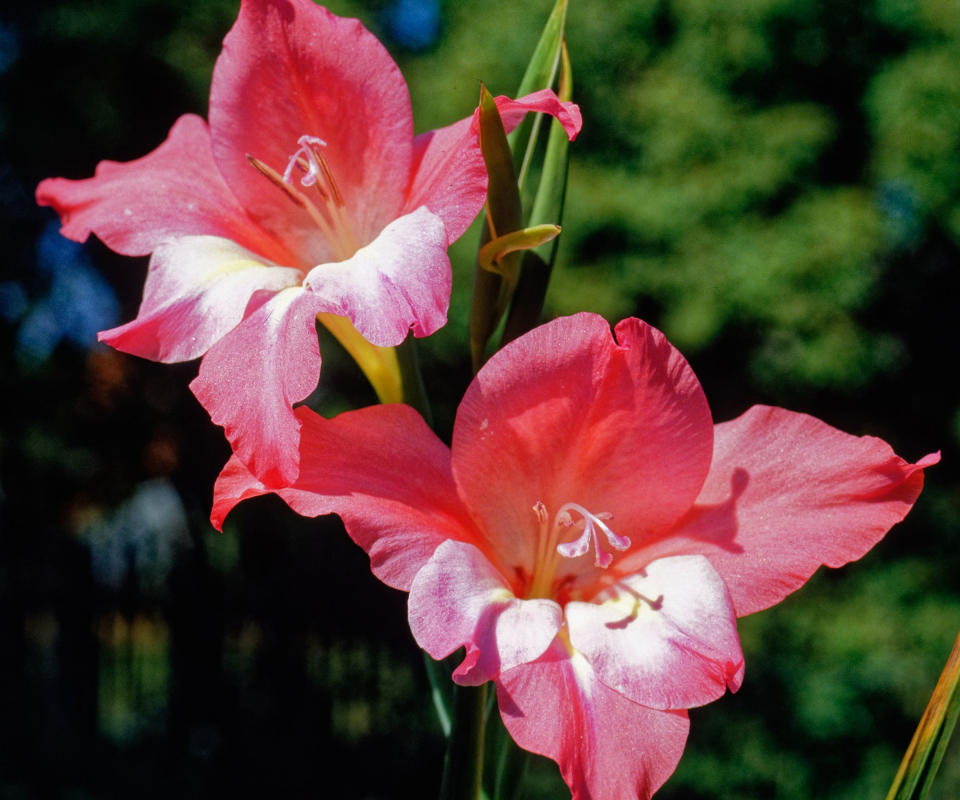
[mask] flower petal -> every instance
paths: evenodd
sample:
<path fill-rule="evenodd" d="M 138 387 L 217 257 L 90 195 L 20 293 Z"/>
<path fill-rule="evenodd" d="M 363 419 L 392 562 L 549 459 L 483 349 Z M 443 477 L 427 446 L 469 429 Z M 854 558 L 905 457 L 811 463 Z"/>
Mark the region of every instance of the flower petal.
<path fill-rule="evenodd" d="M 578 106 L 570 102 L 561 102 L 551 89 L 542 89 L 514 100 L 504 96 L 495 97 L 495 101 L 507 132 L 512 131 L 528 113 L 544 113 L 554 117 L 562 124 L 571 142 L 575 139 L 582 127 L 582 117 Z"/>
<path fill-rule="evenodd" d="M 404 207 L 406 213 L 424 204 L 444 220 L 450 245 L 458 239 L 474 219 L 485 201 L 487 182 L 487 173 L 479 146 L 477 130 L 477 112 L 471 116 L 445 127 L 419 134 L 414 141 L 412 181 Z M 579 108 L 574 103 L 561 103 L 552 90 L 543 90 L 515 100 L 502 96 L 495 98 L 507 132 L 516 127 L 527 113 L 546 113 L 557 117 L 564 126 L 571 140 L 575 138 L 582 124 Z"/>
<path fill-rule="evenodd" d="M 212 522 L 219 530 L 227 514 L 240 500 L 274 491 L 299 514 L 312 517 L 330 513 L 340 514 L 351 537 L 369 554 L 374 574 L 388 585 L 408 591 L 415 576 L 443 540 L 469 537 L 474 530 L 457 496 L 450 473 L 449 451 L 413 409 L 402 405 L 382 405 L 350 411 L 328 420 L 301 406 L 294 413 L 302 426 L 300 436 L 300 471 L 295 483 L 274 489 L 261 483 L 236 456 L 232 457 L 216 482 Z"/>
<path fill-rule="evenodd" d="M 447 540 L 438 547 L 429 561 L 417 574 L 410 589 L 408 620 L 415 639 L 435 659 L 442 659 L 461 647 L 466 647 L 466 657 L 453 674 L 454 680 L 461 685 L 478 685 L 513 667 L 533 660 L 542 655 L 560 630 L 562 619 L 561 609 L 554 601 L 544 599 L 524 600 L 516 598 L 507 582 L 490 563 L 486 556 L 473 545 Z"/>
<path fill-rule="evenodd" d="M 122 351 L 157 361 L 172 362 L 189 360 L 200 356 L 241 321 L 246 313 L 252 312 L 251 301 L 265 300 L 269 293 L 300 284 L 304 275 L 298 270 L 269 265 L 254 254 L 229 240 L 211 236 L 186 236 L 158 246 L 151 259 L 142 301 L 136 320 L 99 334 L 99 339 Z"/>
<path fill-rule="evenodd" d="M 534 562 L 536 519 L 532 506 L 540 500 L 552 515 L 566 502 L 577 503 L 594 513 L 612 513 L 609 525 L 619 535 L 631 538 L 634 548 L 675 522 L 693 503 L 708 471 L 712 446 L 712 423 L 705 397 L 688 364 L 659 331 L 635 319 L 618 324 L 616 344 L 604 319 L 594 314 L 580 314 L 544 324 L 506 346 L 485 365 L 468 389 L 457 415 L 453 438 L 453 470 L 462 497 L 504 556 L 504 563 L 529 566 Z"/>
<path fill-rule="evenodd" d="M 189 386 L 216 424 L 222 425 L 236 455 L 267 485 L 293 482 L 298 473 L 300 424 L 294 416 L 292 406 L 306 397 L 316 386 L 320 370 L 320 356 L 315 325 L 316 310 L 307 291 L 297 287 L 279 291 L 208 350 L 201 363 L 199 374 Z"/>
<path fill-rule="evenodd" d="M 416 337 L 428 336 L 445 324 L 452 279 L 450 263 L 446 250 L 446 234 L 441 220 L 422 207 L 391 222 L 372 243 L 362 248 L 351 258 L 342 262 L 321 264 L 310 271 L 304 283 L 316 301 L 316 309 L 349 318 L 357 330 L 371 343 L 380 346 L 394 346 L 400 344 L 412 329 Z"/>
<path fill-rule="evenodd" d="M 634 703 L 599 681 L 589 663 L 578 653 L 568 656 L 561 644 L 556 643 L 545 655 L 533 663 L 523 665 L 502 674 L 497 682 L 497 693 L 501 716 L 510 734 L 521 747 L 556 760 L 574 800 L 604 800 L 608 798 L 633 798 L 648 800 L 673 772 L 682 754 L 689 728 L 689 721 L 685 711 L 657 711 Z"/>
<path fill-rule="evenodd" d="M 214 165 L 207 122 L 194 115 L 184 115 L 177 120 L 165 141 L 155 150 L 142 158 L 126 163 L 103 161 L 97 167 L 95 177 L 77 181 L 60 178 L 47 179 L 38 186 L 36 196 L 38 204 L 52 206 L 62 218 L 62 235 L 83 242 L 92 231 L 113 250 L 124 255 L 143 255 L 151 252 L 165 241 L 187 235 L 210 235 L 224 237 L 277 263 L 289 263 L 289 251 L 255 224 L 241 207 Z"/>
<path fill-rule="evenodd" d="M 227 36 L 214 70 L 210 102 L 210 124 L 215 162 L 240 201 L 267 229 L 292 241 L 305 264 L 339 260 L 304 211 L 264 179 L 246 162 L 247 153 L 283 174 L 303 135 L 322 138 L 328 145 L 322 151 L 334 177 L 361 245 L 369 243 L 400 211 L 410 174 L 413 128 L 409 94 L 400 71 L 380 42 L 358 20 L 339 18 L 309 0 L 243 0 L 238 19 Z"/>
<path fill-rule="evenodd" d="M 599 680 L 634 701 L 656 709 L 688 708 L 705 704 L 720 697 L 729 688 L 737 690 L 743 678 L 743 659 L 736 627 L 736 618 L 725 584 L 706 558 L 699 556 L 684 556 L 654 560 L 642 572 L 625 577 L 594 603 L 570 602 L 564 607 L 571 643 L 591 664 Z"/>
<path fill-rule="evenodd" d="M 693 511 L 650 554 L 699 552 L 707 556 L 728 585 L 738 617 L 773 606 L 804 583 L 821 564 L 836 568 L 862 556 L 908 513 L 923 487 L 923 469 L 940 461 L 937 452 L 912 465 L 896 455 L 887 443 L 875 437 L 857 437 L 843 432 L 815 418 L 778 408 L 754 406 L 738 419 L 716 426 L 715 454 L 710 473 Z"/>

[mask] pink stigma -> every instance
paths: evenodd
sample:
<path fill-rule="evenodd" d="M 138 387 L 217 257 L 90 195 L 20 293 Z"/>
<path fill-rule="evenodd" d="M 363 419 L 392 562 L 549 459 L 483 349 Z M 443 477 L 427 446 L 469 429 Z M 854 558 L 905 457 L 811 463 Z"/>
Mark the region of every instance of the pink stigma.
<path fill-rule="evenodd" d="M 588 552 L 592 540 L 595 551 L 594 565 L 606 569 L 612 562 L 612 555 L 600 549 L 597 528 L 603 533 L 608 544 L 616 550 L 623 551 L 630 547 L 632 541 L 627 537 L 616 534 L 603 520 L 612 518 L 609 513 L 593 514 L 585 508 L 575 503 L 566 503 L 558 511 L 555 518 L 555 526 L 572 527 L 583 524 L 583 533 L 574 541 L 558 544 L 556 550 L 562 556 L 568 558 L 576 558 Z M 582 523 L 574 523 L 571 511 L 582 516 Z"/>
<path fill-rule="evenodd" d="M 290 185 L 294 167 L 299 166 L 305 173 L 300 179 L 301 185 L 306 187 L 313 186 L 323 171 L 318 154 L 318 148 L 327 146 L 326 142 L 318 137 L 303 135 L 298 138 L 299 149 L 290 157 L 288 164 L 283 175 L 283 181 Z"/>

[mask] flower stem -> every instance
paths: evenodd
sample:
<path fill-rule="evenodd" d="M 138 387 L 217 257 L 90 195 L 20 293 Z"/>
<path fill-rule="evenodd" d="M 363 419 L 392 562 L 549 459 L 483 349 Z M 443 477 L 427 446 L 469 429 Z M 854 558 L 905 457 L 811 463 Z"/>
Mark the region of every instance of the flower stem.
<path fill-rule="evenodd" d="M 520 748 L 513 740 L 503 725 L 497 721 L 491 721 L 492 735 L 488 735 L 488 745 L 493 763 L 493 771 L 491 800 L 519 800 L 523 795 L 524 779 L 529 763 L 530 753 Z"/>
<path fill-rule="evenodd" d="M 886 800 L 922 800 L 930 789 L 946 750 L 960 714 L 960 634 L 958 634 L 954 646 L 899 768 Z"/>
<path fill-rule="evenodd" d="M 445 738 L 450 739 L 452 725 L 450 708 L 455 686 L 451 680 L 451 670 L 441 663 L 433 660 L 424 650 L 423 655 L 426 671 L 431 688 L 431 695 L 438 720 Z"/>
<path fill-rule="evenodd" d="M 412 333 L 395 349 L 401 377 L 403 402 L 417 410 L 432 429 L 433 425 L 432 411 L 426 391 Z"/>
<path fill-rule="evenodd" d="M 440 795 L 440 800 L 477 800 L 481 797 L 487 698 L 487 684 L 477 687 L 457 686 L 455 690 L 453 726 L 447 749 Z"/>

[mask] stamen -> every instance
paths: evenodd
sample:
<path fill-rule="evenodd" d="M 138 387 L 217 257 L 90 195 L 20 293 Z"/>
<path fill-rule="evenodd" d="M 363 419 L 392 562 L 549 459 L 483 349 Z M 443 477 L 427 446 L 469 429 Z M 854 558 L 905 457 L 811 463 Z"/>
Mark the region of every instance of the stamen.
<path fill-rule="evenodd" d="M 577 558 L 587 553 L 592 541 L 595 551 L 595 565 L 602 568 L 608 567 L 612 562 L 612 555 L 600 549 L 599 538 L 596 531 L 599 527 L 609 545 L 620 552 L 630 547 L 631 543 L 629 538 L 615 533 L 603 520 L 612 518 L 606 511 L 595 515 L 579 504 L 567 503 L 556 514 L 555 525 L 559 527 L 571 527 L 575 525 L 570 511 L 580 514 L 582 521 L 583 533 L 574 541 L 557 544 L 556 551 L 562 556 L 568 558 Z"/>
<path fill-rule="evenodd" d="M 313 186 L 321 197 L 321 199 L 325 202 L 329 201 L 330 196 L 319 183 L 315 182 Z M 312 168 L 309 161 L 301 157 L 297 157 L 297 164 L 304 172 L 308 172 Z"/>
<path fill-rule="evenodd" d="M 298 140 L 299 148 L 290 158 L 282 179 L 289 184 L 293 174 L 294 166 L 299 167 L 304 174 L 300 179 L 301 185 L 305 187 L 315 187 L 326 202 L 332 194 L 334 203 L 338 207 L 344 206 L 344 201 L 332 173 L 324 157 L 320 148 L 328 145 L 322 138 L 306 135 L 301 135 Z M 329 189 L 329 194 L 317 179 L 322 176 L 324 185 Z"/>
<path fill-rule="evenodd" d="M 286 195 L 301 207 L 305 207 L 305 199 L 302 194 L 290 185 L 288 181 L 271 167 L 250 154 L 246 154 L 246 158 L 249 163 L 276 186 L 285 192 Z"/>
<path fill-rule="evenodd" d="M 546 507 L 539 499 L 532 507 L 538 521 L 541 525 L 545 525 L 548 520 L 548 513 Z"/>
<path fill-rule="evenodd" d="M 290 157 L 282 175 L 260 160 L 247 154 L 248 161 L 299 206 L 307 212 L 332 246 L 338 260 L 347 260 L 361 247 L 361 242 L 354 232 L 353 221 L 347 212 L 344 199 L 322 152 L 327 143 L 319 137 L 303 135 L 298 138 L 298 149 Z M 308 196 L 300 187 L 316 189 L 317 196 Z M 298 187 L 293 180 L 295 169 L 301 173 Z"/>
<path fill-rule="evenodd" d="M 327 164 L 326 160 L 320 155 L 318 151 L 314 151 L 321 169 L 323 171 L 325 179 L 333 194 L 334 202 L 340 207 L 344 206 L 344 201 L 332 173 Z"/>
<path fill-rule="evenodd" d="M 338 241 L 337 232 L 333 225 L 308 198 L 271 167 L 248 153 L 246 157 L 249 163 L 281 190 L 295 203 L 306 211 L 314 222 L 324 233 L 330 241 Z"/>

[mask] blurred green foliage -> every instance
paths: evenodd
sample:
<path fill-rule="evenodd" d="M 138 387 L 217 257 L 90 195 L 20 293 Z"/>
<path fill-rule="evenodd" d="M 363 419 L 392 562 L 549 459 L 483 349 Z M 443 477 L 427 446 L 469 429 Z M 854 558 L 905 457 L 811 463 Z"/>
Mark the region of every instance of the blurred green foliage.
<path fill-rule="evenodd" d="M 914 513 L 863 561 L 840 572 L 822 572 L 781 606 L 741 621 L 748 676 L 741 693 L 695 711 L 689 748 L 662 798 L 882 798 L 960 625 L 960 425 L 954 320 L 960 282 L 960 8 L 959 0 L 738 0 L 726 4 L 703 0 L 570 0 L 568 42 L 585 129 L 574 146 L 559 263 L 548 298 L 548 314 L 594 310 L 613 320 L 636 313 L 662 328 L 693 362 L 719 420 L 764 400 L 811 412 L 853 432 L 882 434 L 908 459 L 942 447 L 945 453 Z M 0 632 L 7 647 L 0 669 L 0 795 L 15 797 L 199 796 L 226 784 L 234 795 L 320 796 L 323 786 L 346 797 L 424 796 L 415 776 L 439 776 L 439 735 L 426 718 L 426 684 L 404 625 L 403 598 L 378 584 L 336 526 L 298 520 L 280 504 L 261 500 L 235 514 L 226 538 L 215 538 L 205 521 L 212 479 L 225 456 L 223 444 L 185 389 L 191 371 L 123 360 L 104 400 L 95 363 L 62 345 L 49 363 L 27 367 L 12 359 L 13 328 L 4 323 L 0 388 L 10 405 L 0 437 L 4 528 L 0 529 Z M 0 79 L 0 173 L 4 188 L 0 234 L 10 250 L 0 277 L 31 280 L 33 238 L 50 217 L 29 204 L 33 184 L 47 175 L 87 176 L 100 158 L 133 159 L 157 145 L 180 112 L 204 113 L 213 62 L 238 6 L 237 0 L 49 0 L 0 15 L 19 52 Z M 425 51 L 404 50 L 384 23 L 388 0 L 330 2 L 335 13 L 360 16 L 391 48 L 410 84 L 417 130 L 444 125 L 473 111 L 482 79 L 495 93 L 513 93 L 552 2 L 469 0 L 442 3 L 442 36 Z M 108 516 L 150 471 L 142 452 L 169 438 L 184 455 L 169 469 L 187 507 L 193 541 L 162 596 L 94 591 L 69 579 L 78 550 L 75 519 Z M 440 429 L 448 430 L 469 372 L 465 343 L 476 229 L 454 246 L 454 293 L 448 326 L 421 346 Z M 315 400 L 326 412 L 373 401 L 372 394 L 332 342 L 324 342 L 324 378 Z M 143 268 L 91 245 L 97 263 L 118 289 L 128 319 L 138 304 Z M 91 639 L 87 616 L 111 620 L 120 609 L 131 632 L 142 615 L 160 627 L 149 636 Z M 960 797 L 960 746 L 954 741 L 931 798 Z M 563 797 L 555 768 L 541 759 L 532 768 L 531 797 Z M 72 710 L 92 685 L 102 707 L 76 711 Z"/>

